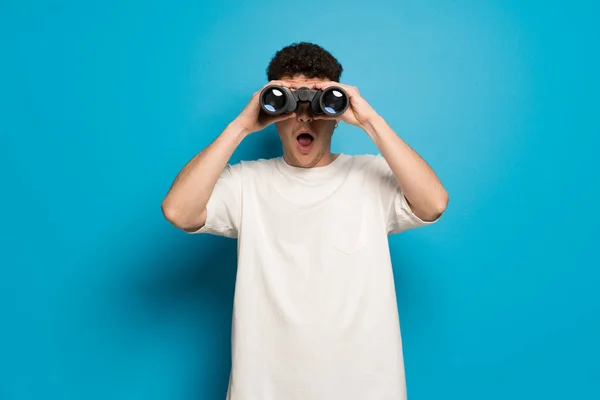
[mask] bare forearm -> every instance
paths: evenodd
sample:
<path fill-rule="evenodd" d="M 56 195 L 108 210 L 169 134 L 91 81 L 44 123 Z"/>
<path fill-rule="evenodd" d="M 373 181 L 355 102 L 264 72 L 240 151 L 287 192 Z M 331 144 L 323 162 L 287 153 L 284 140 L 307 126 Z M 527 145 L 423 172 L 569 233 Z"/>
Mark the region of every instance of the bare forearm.
<path fill-rule="evenodd" d="M 376 116 L 366 123 L 364 129 L 374 142 L 392 170 L 414 213 L 422 219 L 427 220 L 433 220 L 440 216 L 444 211 L 448 202 L 448 195 L 442 184 L 434 172 L 421 156 L 397 135 L 382 117 Z"/>
<path fill-rule="evenodd" d="M 178 174 L 173 183 L 162 204 L 162 209 L 165 216 L 174 225 L 183 229 L 194 229 L 204 225 L 206 217 L 206 206 L 218 179 L 234 151 L 247 134 L 234 121 L 208 146 L 187 163 Z"/>

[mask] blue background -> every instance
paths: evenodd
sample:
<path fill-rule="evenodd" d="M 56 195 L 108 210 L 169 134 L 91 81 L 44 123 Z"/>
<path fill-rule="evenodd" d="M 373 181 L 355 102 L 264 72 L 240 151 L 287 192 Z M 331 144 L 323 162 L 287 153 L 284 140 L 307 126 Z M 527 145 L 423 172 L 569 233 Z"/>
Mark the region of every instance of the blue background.
<path fill-rule="evenodd" d="M 296 2 L 108 1 L 100 2 L 0 0 L 0 152 L 2 229 L 0 233 L 0 399 L 128 399 L 224 399 L 229 369 L 230 322 L 235 273 L 235 240 L 184 235 L 163 219 L 159 205 L 179 169 L 222 131 L 266 80 L 265 69 L 276 49 L 300 40 L 319 42 L 341 60 L 345 70 L 341 81 L 353 85 L 436 170 L 452 197 L 446 215 L 438 224 L 391 238 L 405 351 L 410 400 L 599 399 L 600 267 L 596 250 L 599 237 L 599 95 L 598 8 L 590 1 L 360 1 Z M 231 161 L 281 155 L 277 135 L 271 127 L 244 140 Z M 334 137 L 334 150 L 353 154 L 378 152 L 364 132 L 342 124 Z"/>

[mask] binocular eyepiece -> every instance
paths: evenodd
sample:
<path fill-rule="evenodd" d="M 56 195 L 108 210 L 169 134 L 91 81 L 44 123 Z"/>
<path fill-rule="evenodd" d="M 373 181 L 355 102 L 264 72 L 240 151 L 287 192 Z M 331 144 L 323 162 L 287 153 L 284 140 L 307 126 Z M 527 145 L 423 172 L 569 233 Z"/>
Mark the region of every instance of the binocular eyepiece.
<path fill-rule="evenodd" d="M 330 116 L 340 116 L 345 112 L 349 105 L 349 97 L 345 90 L 338 86 L 333 86 L 318 90 L 311 89 L 304 87 L 294 90 L 287 87 L 276 85 L 269 85 L 262 90 L 260 96 L 260 102 L 261 108 L 266 114 L 273 115 L 289 114 L 295 112 L 300 103 L 309 103 L 312 114 L 324 114 Z"/>

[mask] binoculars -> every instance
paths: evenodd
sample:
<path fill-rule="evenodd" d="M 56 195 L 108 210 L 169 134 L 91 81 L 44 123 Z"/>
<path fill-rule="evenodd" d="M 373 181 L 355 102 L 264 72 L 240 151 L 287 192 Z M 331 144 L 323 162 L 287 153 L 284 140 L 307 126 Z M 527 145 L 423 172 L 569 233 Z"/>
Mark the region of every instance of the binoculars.
<path fill-rule="evenodd" d="M 304 87 L 295 90 L 287 87 L 276 85 L 269 85 L 262 90 L 260 96 L 260 105 L 262 110 L 269 115 L 274 115 L 289 114 L 295 112 L 300 103 L 309 103 L 312 114 L 324 114 L 330 116 L 340 116 L 345 112 L 349 105 L 349 97 L 346 91 L 338 86 L 333 86 L 318 90 L 311 89 Z"/>

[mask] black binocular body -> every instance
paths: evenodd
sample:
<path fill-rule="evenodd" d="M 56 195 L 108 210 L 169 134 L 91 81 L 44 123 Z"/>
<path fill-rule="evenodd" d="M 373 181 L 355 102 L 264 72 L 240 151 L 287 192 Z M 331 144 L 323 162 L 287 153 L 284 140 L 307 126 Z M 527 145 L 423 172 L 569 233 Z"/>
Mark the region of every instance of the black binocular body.
<path fill-rule="evenodd" d="M 260 96 L 260 102 L 261 108 L 266 114 L 273 115 L 289 114 L 295 112 L 300 103 L 309 103 L 310 107 L 310 111 L 314 114 L 324 114 L 330 116 L 340 116 L 345 112 L 349 105 L 349 97 L 346 91 L 342 88 L 338 86 L 332 86 L 319 90 L 310 89 L 306 87 L 302 87 L 294 90 L 287 87 L 276 85 L 269 85 L 262 90 Z"/>

